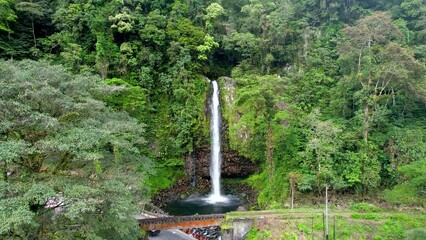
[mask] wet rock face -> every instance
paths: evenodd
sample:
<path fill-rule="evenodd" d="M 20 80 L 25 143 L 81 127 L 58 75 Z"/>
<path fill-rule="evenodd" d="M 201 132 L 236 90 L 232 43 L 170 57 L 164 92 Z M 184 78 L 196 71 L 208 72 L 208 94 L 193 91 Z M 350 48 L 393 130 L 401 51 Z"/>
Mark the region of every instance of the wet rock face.
<path fill-rule="evenodd" d="M 222 177 L 247 177 L 252 174 L 257 172 L 260 167 L 248 159 L 241 156 L 234 152 L 230 151 L 222 151 L 222 160 L 221 173 Z M 211 154 L 209 148 L 204 148 L 197 151 L 190 156 L 185 156 L 185 172 L 190 176 L 196 175 L 205 178 L 210 178 L 209 168 L 211 159 Z"/>
<path fill-rule="evenodd" d="M 176 199 L 183 199 L 195 194 L 199 194 L 206 195 L 210 192 L 210 180 L 199 177 L 193 181 L 193 180 L 188 177 L 183 177 L 176 182 L 171 188 L 161 190 L 154 195 L 152 199 L 152 203 L 156 206 L 162 208 L 170 202 Z M 194 187 L 192 183 L 196 184 Z"/>

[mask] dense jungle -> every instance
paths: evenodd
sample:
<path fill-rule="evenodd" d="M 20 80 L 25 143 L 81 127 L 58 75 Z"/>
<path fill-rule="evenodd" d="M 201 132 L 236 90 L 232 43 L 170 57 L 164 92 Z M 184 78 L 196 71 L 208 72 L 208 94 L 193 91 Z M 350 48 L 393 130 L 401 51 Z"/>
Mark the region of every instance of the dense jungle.
<path fill-rule="evenodd" d="M 383 208 L 414 208 L 424 213 L 426 204 L 426 0 L 0 0 L 0 239 L 136 239 L 142 235 L 133 216 L 154 199 L 161 203 L 169 191 L 175 196 L 188 195 L 209 185 L 207 165 L 210 148 L 210 118 L 208 107 L 212 91 L 210 80 L 217 80 L 220 89 L 224 184 L 229 183 L 231 191 L 244 191 L 247 210 L 278 209 L 309 205 L 314 207 L 324 197 L 326 186 L 337 204 L 356 202 L 376 203 Z M 425 227 L 426 218 L 424 214 L 410 228 Z M 402 234 L 373 239 L 402 239 L 408 235 Z M 253 239 L 264 239 L 256 231 L 252 231 Z M 426 234 L 425 228 L 417 235 Z"/>

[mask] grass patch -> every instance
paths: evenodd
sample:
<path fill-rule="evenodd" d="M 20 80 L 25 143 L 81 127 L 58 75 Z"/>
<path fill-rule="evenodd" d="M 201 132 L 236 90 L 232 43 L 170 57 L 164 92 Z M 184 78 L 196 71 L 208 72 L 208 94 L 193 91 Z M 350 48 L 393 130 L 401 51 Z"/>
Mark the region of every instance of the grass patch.
<path fill-rule="evenodd" d="M 270 231 L 257 229 L 255 228 L 251 228 L 247 235 L 246 236 L 246 240 L 262 240 L 271 239 L 269 238 L 273 235 L 269 232 Z"/>
<path fill-rule="evenodd" d="M 381 212 L 384 211 L 380 208 L 372 204 L 364 203 L 357 203 L 350 206 L 350 210 L 363 213 L 374 213 Z"/>
<path fill-rule="evenodd" d="M 407 232 L 406 238 L 412 240 L 425 240 L 426 238 L 426 228 L 416 228 L 418 229 L 413 229 Z"/>
<path fill-rule="evenodd" d="M 375 206 L 363 203 L 354 205 L 349 209 L 330 211 L 329 222 L 329 237 L 341 240 L 363 239 L 386 240 L 400 240 L 405 239 L 422 240 L 426 240 L 426 211 L 410 211 L 400 212 L 386 211 Z M 259 231 L 264 231 L 258 229 L 266 229 L 271 231 L 265 231 L 272 235 L 260 233 L 252 234 L 258 237 L 253 239 L 294 239 L 294 237 L 310 239 L 323 239 L 324 230 L 323 215 L 322 211 L 309 208 L 303 209 L 280 209 L 272 211 L 258 211 L 236 212 L 226 214 L 231 222 L 235 218 L 252 218 L 256 219 L 255 224 L 253 227 Z"/>
<path fill-rule="evenodd" d="M 352 213 L 351 216 L 353 219 L 363 219 L 368 220 L 379 221 L 381 219 L 379 215 L 370 213 L 363 214 L 357 213 Z"/>
<path fill-rule="evenodd" d="M 297 226 L 298 230 L 301 232 L 303 232 L 307 234 L 311 234 L 311 229 L 309 227 L 302 223 L 298 223 Z"/>
<path fill-rule="evenodd" d="M 229 221 L 225 220 L 224 222 L 223 220 L 220 226 L 220 228 L 224 230 L 228 230 L 232 228 L 231 221 Z"/>

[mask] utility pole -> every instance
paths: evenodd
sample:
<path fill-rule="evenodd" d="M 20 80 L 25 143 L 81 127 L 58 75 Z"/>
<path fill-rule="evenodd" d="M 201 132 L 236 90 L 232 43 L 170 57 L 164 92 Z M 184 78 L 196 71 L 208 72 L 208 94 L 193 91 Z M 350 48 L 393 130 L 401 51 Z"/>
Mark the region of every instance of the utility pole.
<path fill-rule="evenodd" d="M 326 224 L 325 238 L 326 240 L 330 239 L 328 237 L 328 185 L 326 185 L 326 196 L 325 194 L 326 198 L 325 196 L 326 206 L 326 211 L 325 216 L 326 214 L 325 218 L 326 216 L 326 222 L 325 226 Z"/>

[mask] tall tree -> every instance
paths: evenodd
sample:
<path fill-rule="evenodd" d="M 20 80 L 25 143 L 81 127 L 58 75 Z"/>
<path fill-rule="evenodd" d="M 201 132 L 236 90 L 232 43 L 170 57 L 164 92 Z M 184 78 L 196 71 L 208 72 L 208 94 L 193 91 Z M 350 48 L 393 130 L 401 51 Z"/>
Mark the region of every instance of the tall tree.
<path fill-rule="evenodd" d="M 31 1 L 19 1 L 15 6 L 18 11 L 23 12 L 30 18 L 31 23 L 32 35 L 35 49 L 37 46 L 37 42 L 36 38 L 34 20 L 37 18 L 42 18 L 45 13 L 46 9 L 46 5 L 44 1 L 35 1 L 37 2 Z"/>
<path fill-rule="evenodd" d="M 341 145 L 340 134 L 343 131 L 330 120 L 321 122 L 319 109 L 314 109 L 308 117 L 308 123 L 310 131 L 308 133 L 308 141 L 304 155 L 306 163 L 311 169 L 312 172 L 316 175 L 318 192 L 321 193 L 321 190 L 325 185 L 330 186 L 337 176 L 334 168 L 336 160 L 336 155 L 340 150 Z"/>
<path fill-rule="evenodd" d="M 13 8 L 13 1 L 11 0 L 1 0 L 0 3 L 0 30 L 5 31 L 8 33 L 9 40 L 10 38 L 10 33 L 13 32 L 9 25 L 9 21 L 10 22 L 16 21 L 17 17 L 17 16 Z"/>
<path fill-rule="evenodd" d="M 376 118 L 380 118 L 380 114 L 385 114 L 384 110 L 389 106 L 389 100 L 392 100 L 390 105 L 395 106 L 395 96 L 405 90 L 412 91 L 417 91 L 413 87 L 423 80 L 421 78 L 423 69 L 420 63 L 415 60 L 411 51 L 392 41 L 396 41 L 402 34 L 393 23 L 389 15 L 381 12 L 376 12 L 369 16 L 359 20 L 354 27 L 348 27 L 344 30 L 347 38 L 341 45 L 341 57 L 344 63 L 349 63 L 346 68 L 349 74 L 348 78 L 357 81 L 360 87 L 356 94 L 358 103 L 361 107 L 359 111 L 362 121 L 362 135 L 365 143 L 368 143 L 369 133 Z"/>

